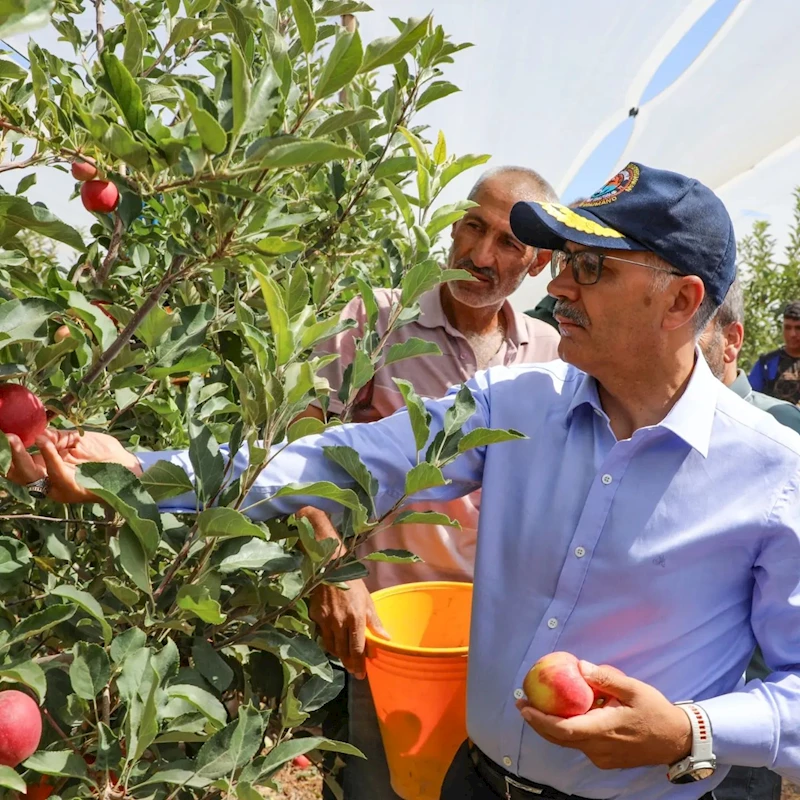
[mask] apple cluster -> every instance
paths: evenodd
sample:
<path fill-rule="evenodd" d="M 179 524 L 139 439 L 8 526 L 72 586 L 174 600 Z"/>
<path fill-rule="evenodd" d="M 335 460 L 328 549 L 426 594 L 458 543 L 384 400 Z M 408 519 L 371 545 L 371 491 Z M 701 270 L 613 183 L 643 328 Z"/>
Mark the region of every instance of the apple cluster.
<path fill-rule="evenodd" d="M 78 159 L 72 163 L 71 172 L 76 180 L 83 182 L 80 192 L 82 202 L 87 211 L 101 213 L 110 213 L 116 208 L 119 200 L 119 192 L 116 186 L 110 181 L 97 179 L 98 170 L 94 162 L 90 158 Z"/>

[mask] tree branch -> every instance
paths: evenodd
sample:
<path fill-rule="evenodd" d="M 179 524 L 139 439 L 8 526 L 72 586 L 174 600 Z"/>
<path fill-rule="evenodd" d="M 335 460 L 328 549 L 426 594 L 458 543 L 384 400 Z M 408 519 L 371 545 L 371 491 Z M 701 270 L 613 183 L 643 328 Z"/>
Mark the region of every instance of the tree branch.
<path fill-rule="evenodd" d="M 105 35 L 104 24 L 104 0 L 94 0 L 96 16 L 96 26 L 97 52 L 98 56 L 102 55 L 105 46 L 104 33 Z"/>
<path fill-rule="evenodd" d="M 118 257 L 124 228 L 124 224 L 118 210 L 115 214 L 115 220 L 113 232 L 110 241 L 108 250 L 100 268 L 95 277 L 95 281 L 98 286 L 103 286 L 108 279 L 112 269 Z"/>

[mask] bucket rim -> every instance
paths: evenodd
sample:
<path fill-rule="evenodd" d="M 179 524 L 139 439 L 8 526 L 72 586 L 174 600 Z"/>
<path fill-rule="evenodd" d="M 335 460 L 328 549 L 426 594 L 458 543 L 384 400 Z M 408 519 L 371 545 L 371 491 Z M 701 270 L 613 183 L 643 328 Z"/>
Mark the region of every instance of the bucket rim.
<path fill-rule="evenodd" d="M 365 635 L 367 642 L 393 653 L 404 655 L 410 655 L 433 658 L 445 656 L 468 656 L 469 645 L 447 648 L 437 648 L 398 644 L 376 635 L 367 627 L 365 631 Z M 456 589 L 473 593 L 473 583 L 457 581 L 424 581 L 402 584 L 371 592 L 372 599 L 380 599 L 391 596 L 411 592 L 423 587 L 428 590 L 433 589 Z"/>

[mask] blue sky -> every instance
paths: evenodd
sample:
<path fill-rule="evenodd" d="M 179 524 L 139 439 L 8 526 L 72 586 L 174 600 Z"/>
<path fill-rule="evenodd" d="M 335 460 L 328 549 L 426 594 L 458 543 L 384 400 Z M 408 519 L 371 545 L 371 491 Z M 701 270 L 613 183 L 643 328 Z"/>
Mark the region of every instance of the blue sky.
<path fill-rule="evenodd" d="M 640 100 L 641 105 L 651 100 L 668 87 L 679 77 L 703 50 L 735 8 L 740 0 L 717 0 L 688 32 L 665 59 L 645 89 Z M 631 135 L 635 122 L 633 117 L 629 117 L 600 143 L 564 192 L 563 198 L 566 203 L 592 194 L 609 178 Z"/>

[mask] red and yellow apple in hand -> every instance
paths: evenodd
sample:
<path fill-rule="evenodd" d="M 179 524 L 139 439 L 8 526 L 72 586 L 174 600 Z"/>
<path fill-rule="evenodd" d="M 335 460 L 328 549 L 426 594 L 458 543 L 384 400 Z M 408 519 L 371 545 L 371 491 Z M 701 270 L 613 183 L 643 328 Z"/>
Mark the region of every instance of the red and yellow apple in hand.
<path fill-rule="evenodd" d="M 3 433 L 19 436 L 25 448 L 30 447 L 38 436 L 43 433 L 47 425 L 47 412 L 38 397 L 22 385 L 14 383 L 0 384 L 0 429 Z"/>
<path fill-rule="evenodd" d="M 567 652 L 553 652 L 539 659 L 526 676 L 523 682 L 523 689 L 530 704 L 535 708 L 547 714 L 567 718 L 584 714 L 594 707 L 598 707 L 604 704 L 606 697 L 597 695 L 581 674 L 577 657 Z"/>

